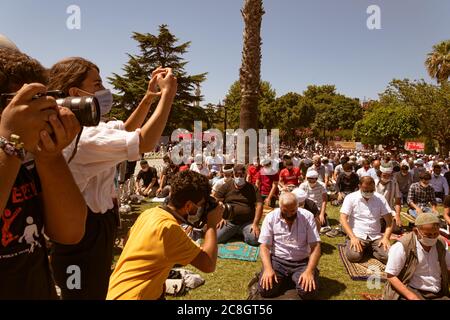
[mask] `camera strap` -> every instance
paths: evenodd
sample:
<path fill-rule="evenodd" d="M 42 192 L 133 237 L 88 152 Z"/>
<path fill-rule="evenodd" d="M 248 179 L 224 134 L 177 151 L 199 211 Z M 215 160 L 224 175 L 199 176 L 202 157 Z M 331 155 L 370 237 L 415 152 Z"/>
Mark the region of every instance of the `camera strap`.
<path fill-rule="evenodd" d="M 72 152 L 71 156 L 68 161 L 68 163 L 69 165 L 75 156 L 77 152 L 78 146 L 83 130 L 84 127 L 81 127 L 81 129 L 78 135 L 77 136 L 74 148 Z"/>
<path fill-rule="evenodd" d="M 161 206 L 157 206 L 161 209 L 165 211 L 170 213 L 171 214 L 178 220 L 194 228 L 195 228 L 195 226 L 173 210 L 167 206 L 165 205 Z"/>

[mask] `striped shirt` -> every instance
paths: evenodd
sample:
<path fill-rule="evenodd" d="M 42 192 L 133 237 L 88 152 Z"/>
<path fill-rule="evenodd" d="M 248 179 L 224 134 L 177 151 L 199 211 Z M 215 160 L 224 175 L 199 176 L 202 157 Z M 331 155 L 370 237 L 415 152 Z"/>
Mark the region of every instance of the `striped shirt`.
<path fill-rule="evenodd" d="M 306 181 L 301 184 L 299 188 L 307 193 L 307 198 L 315 202 L 315 203 L 319 209 L 320 210 L 322 206 L 323 198 L 323 194 L 327 195 L 327 192 L 324 184 L 318 181 L 313 189 L 311 187 L 307 181 Z"/>
<path fill-rule="evenodd" d="M 381 180 L 377 182 L 376 186 L 376 190 L 380 195 L 384 196 L 390 208 L 394 214 L 395 210 L 396 199 L 403 197 L 402 196 L 401 192 L 400 194 L 399 186 L 396 180 L 392 179 L 391 181 L 386 184 L 385 185 L 381 183 Z"/>

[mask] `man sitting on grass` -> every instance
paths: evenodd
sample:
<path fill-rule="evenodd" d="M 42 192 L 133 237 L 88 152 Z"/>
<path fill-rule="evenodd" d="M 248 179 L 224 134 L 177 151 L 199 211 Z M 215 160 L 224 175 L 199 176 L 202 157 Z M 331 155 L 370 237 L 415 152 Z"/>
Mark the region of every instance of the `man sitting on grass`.
<path fill-rule="evenodd" d="M 155 168 L 150 166 L 146 160 L 141 160 L 140 163 L 141 169 L 136 178 L 135 186 L 138 194 L 144 196 L 152 198 L 155 197 L 157 189 L 160 187 L 157 180 L 157 172 Z"/>
<path fill-rule="evenodd" d="M 346 244 L 345 253 L 349 261 L 353 263 L 359 262 L 363 260 L 364 254 L 367 249 L 372 249 L 374 257 L 383 263 L 387 263 L 388 251 L 390 247 L 390 238 L 392 231 L 392 217 L 389 206 L 385 198 L 381 195 L 375 193 L 375 182 L 373 178 L 369 176 L 365 176 L 360 179 L 360 190 L 349 195 L 345 199 L 341 211 L 340 221 L 345 231 L 349 238 Z M 386 230 L 384 236 L 381 234 L 381 217 L 386 221 Z"/>
<path fill-rule="evenodd" d="M 259 277 L 259 292 L 263 298 L 273 298 L 281 295 L 285 290 L 294 285 L 300 298 L 307 300 L 315 297 L 318 291 L 318 280 L 319 272 L 317 268 L 321 254 L 320 239 L 314 217 L 311 213 L 298 207 L 297 197 L 293 194 L 285 192 L 280 197 L 280 208 L 271 212 L 264 220 L 259 240 L 261 247 L 260 255 L 262 260 L 263 270 Z"/>
<path fill-rule="evenodd" d="M 438 217 L 432 213 L 423 213 L 416 218 L 414 232 L 407 234 L 390 249 L 388 262 L 386 268 L 386 272 L 388 276 L 388 282 L 385 287 L 383 298 L 386 300 L 450 300 L 449 287 L 450 263 L 450 252 L 446 250 L 445 246 L 442 242 L 438 240 L 440 234 L 439 229 L 440 221 Z"/>

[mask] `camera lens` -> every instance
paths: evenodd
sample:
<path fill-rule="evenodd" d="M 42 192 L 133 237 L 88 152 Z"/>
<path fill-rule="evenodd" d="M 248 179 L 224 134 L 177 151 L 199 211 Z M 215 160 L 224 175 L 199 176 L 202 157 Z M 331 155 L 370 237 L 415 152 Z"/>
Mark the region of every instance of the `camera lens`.
<path fill-rule="evenodd" d="M 80 123 L 81 126 L 87 126 L 85 127 L 93 126 L 97 126 L 100 121 L 100 109 L 99 104 L 97 98 L 93 97 L 70 97 L 63 99 L 58 99 L 57 104 L 63 107 L 66 107 L 72 111 L 75 115 Z"/>

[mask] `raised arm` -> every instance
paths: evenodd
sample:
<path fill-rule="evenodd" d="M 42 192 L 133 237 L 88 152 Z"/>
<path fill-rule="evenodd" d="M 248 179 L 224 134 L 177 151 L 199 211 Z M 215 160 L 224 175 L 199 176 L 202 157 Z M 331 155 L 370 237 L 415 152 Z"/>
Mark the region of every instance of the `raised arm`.
<path fill-rule="evenodd" d="M 126 131 L 134 131 L 142 126 L 149 111 L 150 107 L 153 102 L 157 97 L 161 96 L 161 92 L 157 92 L 157 81 L 158 75 L 166 72 L 166 69 L 160 67 L 153 71 L 151 80 L 149 82 L 147 91 L 144 97 L 138 106 L 130 116 L 125 123 L 125 127 Z"/>
<path fill-rule="evenodd" d="M 162 133 L 166 125 L 177 90 L 177 78 L 172 74 L 172 69 L 168 68 L 165 74 L 162 73 L 157 75 L 157 82 L 161 92 L 161 98 L 155 111 L 151 117 L 142 128 L 140 135 L 140 141 L 139 152 L 142 153 L 150 152 L 159 140 Z"/>

